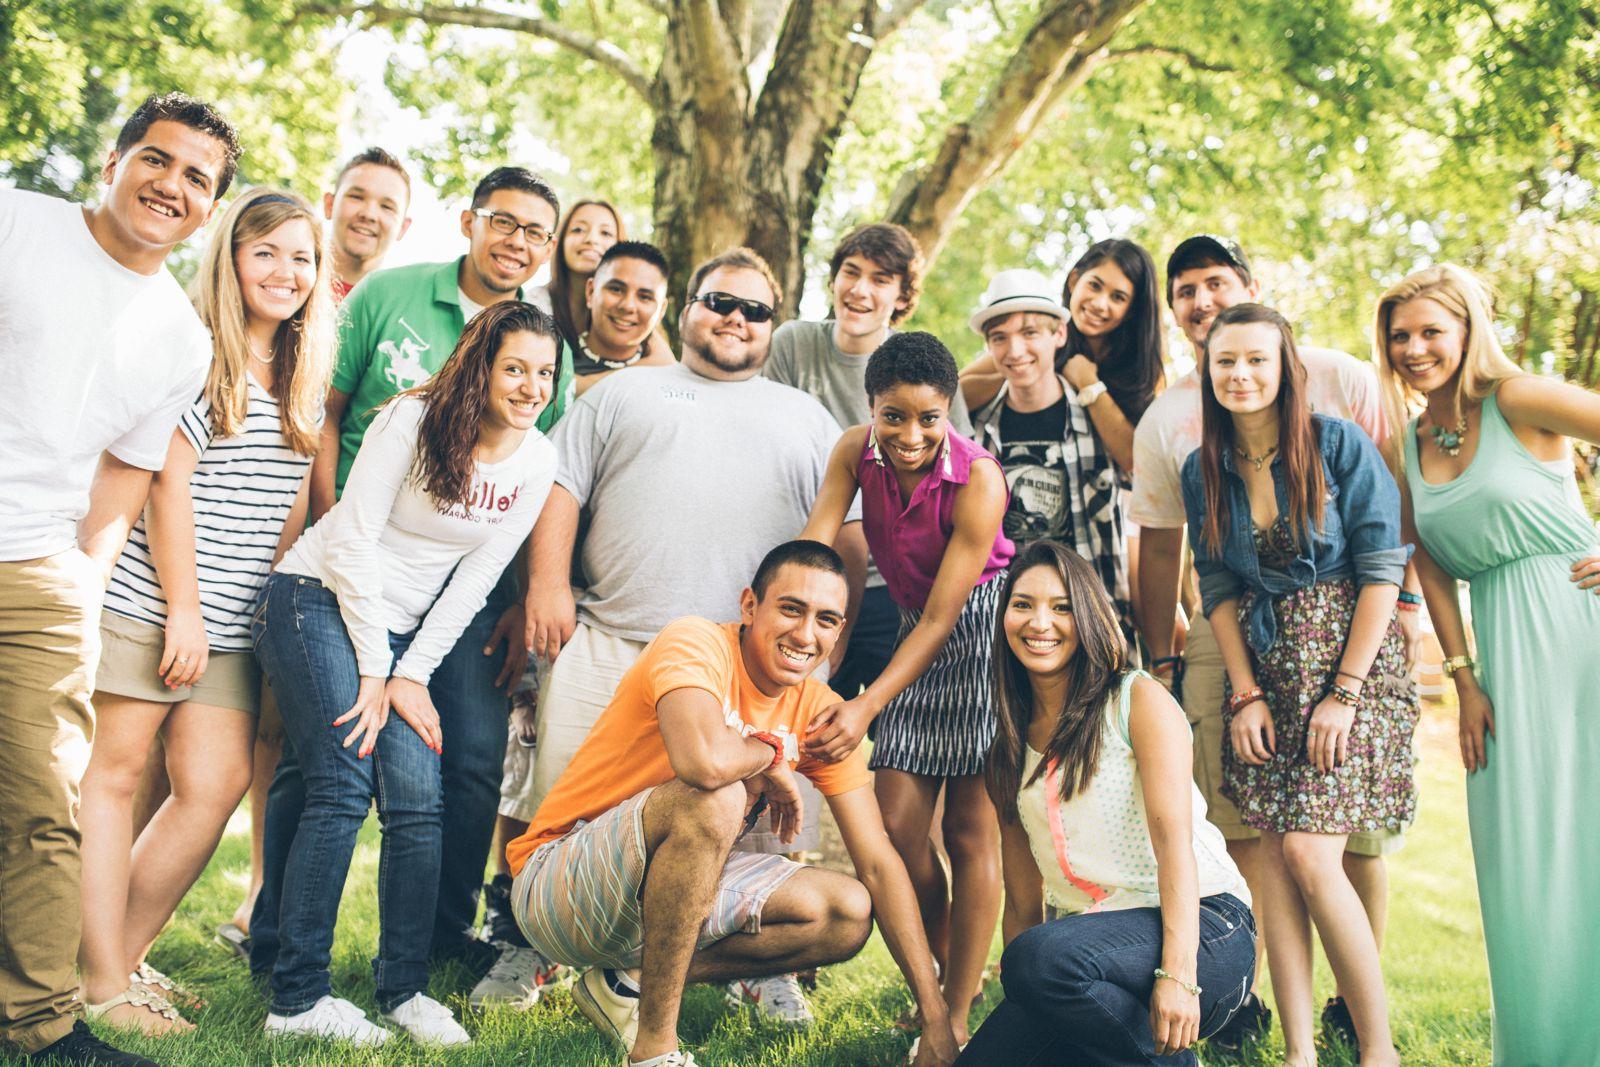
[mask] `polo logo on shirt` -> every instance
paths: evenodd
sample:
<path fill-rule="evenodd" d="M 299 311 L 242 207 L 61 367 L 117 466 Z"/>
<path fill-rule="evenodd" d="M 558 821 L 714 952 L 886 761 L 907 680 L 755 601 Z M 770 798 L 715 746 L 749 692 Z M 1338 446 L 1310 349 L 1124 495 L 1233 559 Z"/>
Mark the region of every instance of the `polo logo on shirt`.
<path fill-rule="evenodd" d="M 431 345 L 413 330 L 402 316 L 396 320 L 411 336 L 398 341 L 384 340 L 378 342 L 377 349 L 388 363 L 384 370 L 385 377 L 400 390 L 410 389 L 428 380 L 432 376 L 420 359 L 422 353 L 430 350 Z"/>
<path fill-rule="evenodd" d="M 743 737 L 748 737 L 758 732 L 758 728 L 746 722 L 730 702 L 725 702 L 724 711 L 725 724 Z M 791 763 L 798 763 L 800 756 L 797 736 L 788 732 L 788 726 L 780 724 L 772 732 L 782 740 L 784 749 L 784 759 Z"/>

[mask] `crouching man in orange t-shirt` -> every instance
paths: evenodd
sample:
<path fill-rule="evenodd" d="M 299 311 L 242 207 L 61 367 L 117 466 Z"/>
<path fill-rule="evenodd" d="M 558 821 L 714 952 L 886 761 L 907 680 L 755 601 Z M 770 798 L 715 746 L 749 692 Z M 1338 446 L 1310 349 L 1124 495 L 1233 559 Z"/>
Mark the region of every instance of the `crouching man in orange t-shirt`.
<path fill-rule="evenodd" d="M 810 675 L 831 653 L 844 625 L 847 590 L 843 561 L 832 549 L 815 541 L 791 541 L 771 550 L 740 599 L 741 622 L 721 624 L 690 616 L 669 624 L 645 649 L 523 835 L 508 846 L 514 912 L 531 945 L 548 959 L 585 970 L 573 990 L 584 1015 L 629 1050 L 631 1065 L 691 1067 L 694 1057 L 678 1049 L 676 1029 L 683 990 L 687 982 L 723 982 L 837 963 L 854 956 L 866 943 L 874 916 L 920 1007 L 925 1026 L 917 1067 L 952 1063 L 957 1052 L 909 877 L 887 835 L 860 751 L 832 764 L 801 757 L 798 741 L 814 715 L 841 698 Z M 767 811 L 781 840 L 791 841 L 802 820 L 796 772 L 810 779 L 827 800 L 860 880 L 772 855 L 732 852 L 736 840 Z"/>

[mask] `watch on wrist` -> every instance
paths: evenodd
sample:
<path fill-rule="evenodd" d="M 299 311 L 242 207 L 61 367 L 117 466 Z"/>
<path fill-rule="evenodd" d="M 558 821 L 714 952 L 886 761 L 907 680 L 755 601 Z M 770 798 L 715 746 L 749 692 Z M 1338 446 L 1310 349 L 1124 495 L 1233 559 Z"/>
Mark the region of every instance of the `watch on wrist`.
<path fill-rule="evenodd" d="M 1091 406 L 1101 398 L 1109 390 L 1103 381 L 1096 381 L 1078 391 L 1078 401 L 1081 407 L 1087 408 Z"/>
<path fill-rule="evenodd" d="M 774 768 L 785 760 L 785 747 L 783 739 L 772 733 L 764 731 L 759 731 L 749 735 L 752 739 L 772 747 L 774 751 L 774 757 L 767 769 Z"/>

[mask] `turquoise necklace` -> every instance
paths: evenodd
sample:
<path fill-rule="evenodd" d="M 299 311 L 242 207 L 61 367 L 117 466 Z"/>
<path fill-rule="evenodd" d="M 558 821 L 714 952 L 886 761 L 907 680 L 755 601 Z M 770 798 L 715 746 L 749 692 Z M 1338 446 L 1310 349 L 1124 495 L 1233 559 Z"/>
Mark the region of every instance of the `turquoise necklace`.
<path fill-rule="evenodd" d="M 1468 428 L 1466 416 L 1464 411 L 1460 414 L 1454 430 L 1447 430 L 1437 424 L 1430 427 L 1430 433 L 1437 448 L 1446 455 L 1453 458 L 1459 456 Z"/>

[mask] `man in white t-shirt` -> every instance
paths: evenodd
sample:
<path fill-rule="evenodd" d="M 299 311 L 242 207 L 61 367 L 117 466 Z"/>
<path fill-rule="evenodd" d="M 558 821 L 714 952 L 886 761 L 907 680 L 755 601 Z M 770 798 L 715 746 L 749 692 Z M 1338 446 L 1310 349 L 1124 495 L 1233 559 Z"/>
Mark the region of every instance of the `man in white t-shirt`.
<path fill-rule="evenodd" d="M 99 614 L 106 581 L 148 493 L 152 472 L 161 468 L 178 419 L 203 386 L 211 354 L 210 340 L 177 281 L 163 268 L 167 254 L 204 224 L 234 175 L 239 148 L 233 128 L 207 105 L 175 93 L 146 100 L 126 122 L 102 169 L 105 197 L 93 208 L 15 190 L 0 191 L 0 440 L 0 631 L 7 637 L 0 645 L 0 1039 L 24 1055 L 64 1063 L 144 1065 L 153 1061 L 106 1046 L 73 1017 L 78 1010 L 79 861 L 75 808 L 95 725 L 89 700 L 99 653 Z M 137 1023 L 138 1004 L 123 1003 L 102 1014 L 108 1022 Z"/>
<path fill-rule="evenodd" d="M 686 615 L 719 617 L 772 546 L 796 537 L 804 527 L 841 428 L 817 399 L 761 376 L 773 330 L 779 288 L 766 263 L 748 249 L 733 249 L 700 265 L 693 274 L 680 320 L 682 363 L 612 374 L 585 392 L 552 434 L 561 458 L 555 485 L 532 535 L 527 602 L 527 647 L 553 665 L 541 674 L 531 806 L 536 811 L 608 705 L 622 676 L 660 629 Z M 769 989 L 736 991 L 790 1022 L 809 1021 L 809 1011 L 789 975 Z M 568 581 L 579 513 L 585 507 L 592 517 L 580 553 L 588 585 L 575 603 Z M 855 559 L 864 569 L 865 545 L 855 524 Z M 793 847 L 813 849 L 814 821 Z M 771 838 L 771 851 L 789 851 Z"/>
<path fill-rule="evenodd" d="M 1255 894 L 1258 831 L 1246 824 L 1234 804 L 1220 792 L 1222 746 L 1228 743 L 1222 712 L 1225 672 L 1209 622 L 1197 611 L 1189 621 L 1179 655 L 1177 609 L 1182 581 L 1185 513 L 1179 480 L 1183 462 L 1201 442 L 1200 359 L 1211 323 L 1223 308 L 1258 299 L 1260 288 L 1238 243 L 1226 238 L 1200 234 L 1178 244 L 1167 261 L 1168 306 L 1194 348 L 1197 369 L 1175 383 L 1152 403 L 1135 430 L 1133 488 L 1128 513 L 1141 529 L 1139 548 L 1140 629 L 1153 657 L 1153 673 L 1171 688 L 1181 678 L 1181 700 L 1193 728 L 1196 781 L 1205 797 L 1208 818 L 1223 831 L 1229 851 Z M 1387 434 L 1374 368 L 1343 352 L 1302 345 L 1298 350 L 1307 371 L 1307 393 L 1313 410 L 1355 421 L 1381 446 Z M 1403 831 L 1349 835 L 1345 866 L 1363 901 L 1381 947 L 1387 895 L 1386 855 L 1403 845 Z M 1238 1014 L 1211 1042 L 1229 1048 L 1270 1026 L 1270 1014 L 1253 991 Z M 1335 997 L 1324 1014 L 1324 1025 L 1354 1033 L 1340 998 Z M 1403 611 L 1401 618 L 1415 642 L 1416 613 Z M 1408 569 L 1407 587 L 1415 594 L 1416 580 Z M 1258 981 L 1265 960 L 1258 959 Z M 1266 941 L 1258 939 L 1258 957 Z"/>

